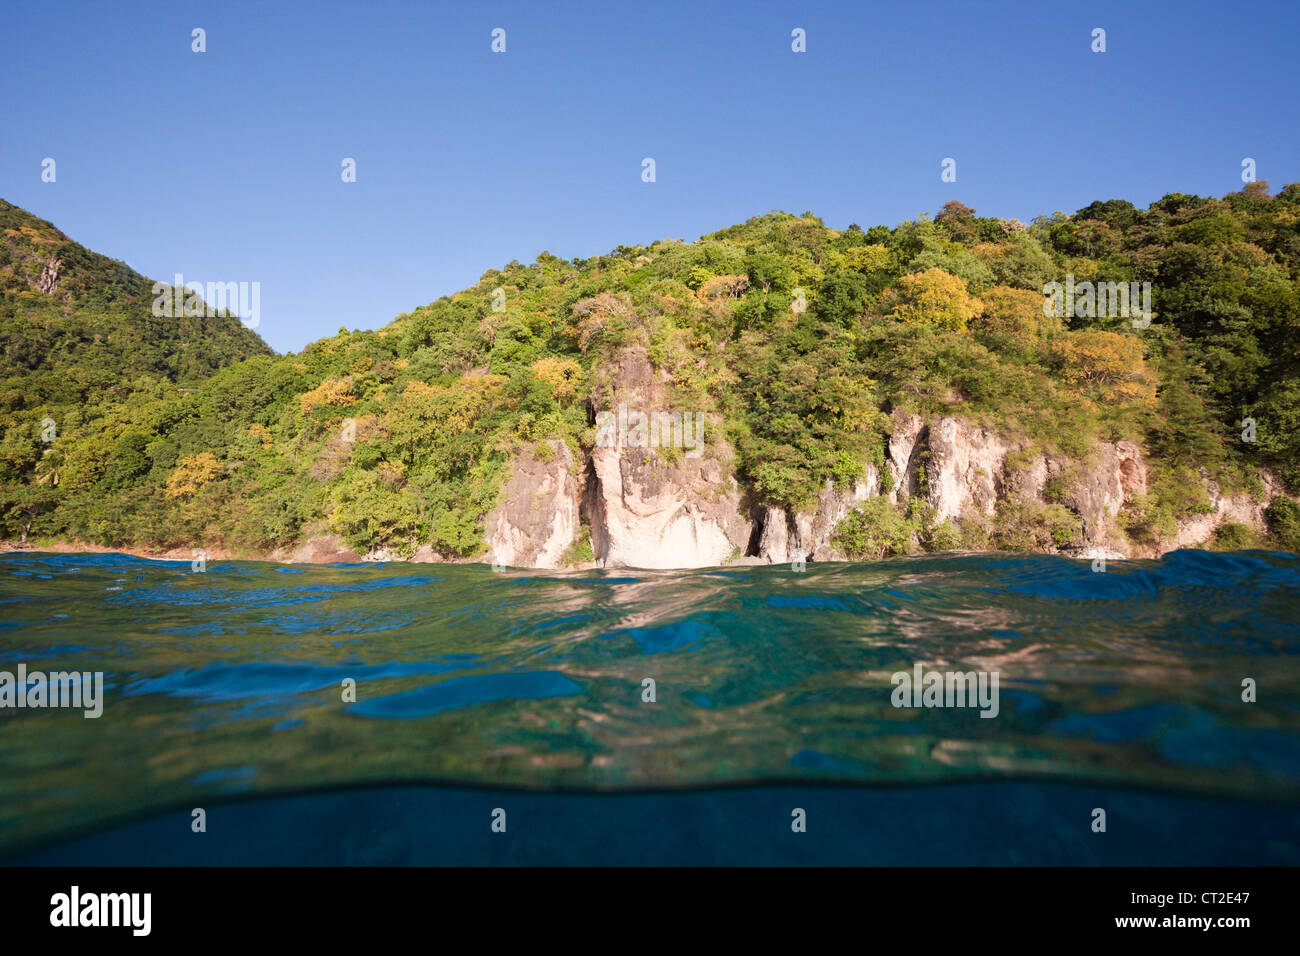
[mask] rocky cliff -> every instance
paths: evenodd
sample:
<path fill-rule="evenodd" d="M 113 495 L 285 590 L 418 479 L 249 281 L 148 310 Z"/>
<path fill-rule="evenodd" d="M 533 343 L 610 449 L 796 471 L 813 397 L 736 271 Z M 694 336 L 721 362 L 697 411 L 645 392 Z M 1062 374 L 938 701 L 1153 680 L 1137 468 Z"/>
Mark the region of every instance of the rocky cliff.
<path fill-rule="evenodd" d="M 552 569 L 561 567 L 579 532 L 579 500 L 573 454 L 563 441 L 552 441 L 542 446 L 547 450 L 540 459 L 536 448 L 525 448 L 515 460 L 513 472 L 505 487 L 501 503 L 486 520 L 487 541 L 492 561 L 510 566 Z"/>
<path fill-rule="evenodd" d="M 866 500 L 882 496 L 901 509 L 916 500 L 929 507 L 929 522 L 989 528 L 999 518 L 999 504 L 1039 506 L 1054 504 L 1076 518 L 1081 534 L 1066 547 L 1048 549 L 1080 557 L 1153 557 L 1165 551 L 1207 543 L 1221 524 L 1236 523 L 1264 533 L 1264 508 L 1282 489 L 1272 475 L 1260 474 L 1268 493 L 1258 501 L 1244 494 L 1227 495 L 1207 480 L 1208 511 L 1178 523 L 1177 533 L 1155 545 L 1134 545 L 1124 534 L 1117 520 L 1126 507 L 1147 492 L 1148 472 L 1142 449 L 1131 441 L 1099 442 L 1082 461 L 1051 454 L 957 416 L 925 416 L 895 411 L 881 466 L 865 462 L 864 475 L 849 488 L 836 488 L 828 482 L 812 505 L 796 513 L 752 502 L 736 482 L 718 415 L 709 416 L 709 435 L 699 456 L 686 457 L 679 448 L 645 447 L 633 438 L 597 445 L 577 463 L 558 441 L 552 462 L 542 465 L 529 450 L 518 457 L 502 505 L 488 520 L 488 545 L 502 563 L 537 568 L 559 568 L 578 534 L 588 532 L 596 566 L 642 568 L 698 568 L 730 563 L 786 563 L 801 556 L 810 561 L 846 560 L 833 542 L 837 526 Z M 653 372 L 643 350 L 628 350 L 604 389 L 610 408 L 655 409 L 668 405 L 668 382 Z"/>

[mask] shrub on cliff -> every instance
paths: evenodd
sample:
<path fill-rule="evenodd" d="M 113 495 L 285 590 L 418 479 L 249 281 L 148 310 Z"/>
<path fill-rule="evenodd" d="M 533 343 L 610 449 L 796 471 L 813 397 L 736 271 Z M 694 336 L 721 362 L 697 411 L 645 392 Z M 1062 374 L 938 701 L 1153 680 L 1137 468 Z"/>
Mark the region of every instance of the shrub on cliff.
<path fill-rule="evenodd" d="M 1283 549 L 1292 553 L 1300 553 L 1300 504 L 1289 498 L 1279 497 L 1270 504 L 1265 513 L 1270 533 L 1277 544 Z"/>
<path fill-rule="evenodd" d="M 907 554 L 916 524 L 904 515 L 883 496 L 869 499 L 843 519 L 836 527 L 831 537 L 831 544 L 848 558 L 856 560 L 877 560 L 894 555 Z"/>

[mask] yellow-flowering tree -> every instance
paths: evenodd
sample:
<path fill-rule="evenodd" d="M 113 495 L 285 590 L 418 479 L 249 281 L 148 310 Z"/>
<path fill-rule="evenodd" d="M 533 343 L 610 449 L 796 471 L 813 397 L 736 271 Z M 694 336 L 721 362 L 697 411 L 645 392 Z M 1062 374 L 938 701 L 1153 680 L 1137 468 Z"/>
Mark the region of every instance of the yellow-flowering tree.
<path fill-rule="evenodd" d="M 322 382 L 320 386 L 299 396 L 301 411 L 304 416 L 308 415 L 316 408 L 323 405 L 345 407 L 351 405 L 356 399 L 351 393 L 352 380 L 350 374 L 338 379 L 328 379 Z"/>
<path fill-rule="evenodd" d="M 898 284 L 899 302 L 894 311 L 894 316 L 904 321 L 934 325 L 945 329 L 959 331 L 965 330 L 969 321 L 983 310 L 983 302 L 969 294 L 966 282 L 959 277 L 936 267 L 917 273 L 901 276 Z"/>
<path fill-rule="evenodd" d="M 555 358 L 547 357 L 533 363 L 532 368 L 537 377 L 548 386 L 557 402 L 563 403 L 575 398 L 577 386 L 581 379 L 582 369 L 577 361 L 569 358 Z"/>
<path fill-rule="evenodd" d="M 1052 350 L 1064 380 L 1090 393 L 1094 399 L 1104 402 L 1125 402 L 1136 401 L 1149 405 L 1154 404 L 1156 397 L 1156 377 L 1144 361 L 1142 343 L 1136 336 L 1100 330 L 1084 330 L 1065 333 L 1054 341 Z"/>
<path fill-rule="evenodd" d="M 182 457 L 168 477 L 164 491 L 167 498 L 190 498 L 203 486 L 222 473 L 222 464 L 211 452 L 202 452 L 195 455 Z"/>
<path fill-rule="evenodd" d="M 1061 330 L 1063 320 L 1058 317 L 1049 317 L 1044 314 L 1044 296 L 1037 292 L 1005 286 L 997 286 L 981 294 L 981 299 L 984 307 L 979 317 L 971 322 L 973 328 L 1002 336 L 1032 340 Z"/>

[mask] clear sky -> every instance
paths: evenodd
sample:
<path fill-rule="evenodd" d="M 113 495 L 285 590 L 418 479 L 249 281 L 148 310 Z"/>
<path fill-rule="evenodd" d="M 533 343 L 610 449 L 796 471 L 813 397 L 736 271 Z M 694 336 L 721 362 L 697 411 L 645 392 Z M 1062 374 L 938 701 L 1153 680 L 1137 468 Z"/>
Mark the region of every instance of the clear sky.
<path fill-rule="evenodd" d="M 465 2 L 55 2 L 7 3 L 0 17 L 0 195 L 50 221 L 73 238 L 156 279 L 261 282 L 261 334 L 278 351 L 293 351 L 340 328 L 377 328 L 398 314 L 475 282 L 484 270 L 546 251 L 571 259 L 670 236 L 690 239 L 773 209 L 817 212 L 830 226 L 895 224 L 958 198 L 985 215 L 1027 219 L 1113 197 L 1145 205 L 1171 191 L 1218 195 L 1241 189 L 1241 161 L 1249 156 L 1274 189 L 1300 178 L 1300 2 L 843 2 Z M 941 161 L 956 159 L 956 183 L 940 182 Z M 341 162 L 356 159 L 357 182 L 342 183 Z M 506 53 L 493 54 L 491 30 L 506 30 Z M 1106 29 L 1106 53 L 1092 53 L 1092 30 Z M 190 51 L 195 27 L 206 30 L 206 53 Z M 794 28 L 806 30 L 806 54 L 791 51 Z M 57 182 L 41 182 L 45 157 L 56 160 Z M 641 181 L 645 157 L 656 160 L 656 183 Z"/>

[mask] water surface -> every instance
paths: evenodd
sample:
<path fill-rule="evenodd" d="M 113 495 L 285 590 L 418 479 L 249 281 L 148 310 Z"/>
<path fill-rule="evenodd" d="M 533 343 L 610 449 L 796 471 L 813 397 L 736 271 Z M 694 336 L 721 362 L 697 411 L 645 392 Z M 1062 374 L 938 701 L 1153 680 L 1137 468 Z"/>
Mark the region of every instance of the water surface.
<path fill-rule="evenodd" d="M 0 856 L 223 799 L 404 783 L 564 792 L 692 790 L 741 785 L 910 787 L 1020 781 L 1294 808 L 1300 795 L 1300 558 L 1262 552 L 1223 554 L 1183 551 L 1158 561 L 1114 562 L 1098 574 L 1085 562 L 1039 555 L 928 556 L 858 564 L 726 568 L 703 571 L 501 572 L 483 566 L 388 564 L 301 566 L 232 562 L 193 572 L 189 563 L 148 561 L 121 555 L 0 555 L 0 667 L 105 672 L 104 716 L 88 721 L 77 711 L 0 711 Z M 995 720 L 963 708 L 905 709 L 892 707 L 890 676 L 920 663 L 928 670 L 999 672 L 1000 712 Z M 1283 858 L 1294 849 L 1294 830 L 1272 838 Z M 1242 702 L 1244 678 L 1258 682 L 1258 702 Z M 655 703 L 642 700 L 645 679 L 655 681 Z M 355 681 L 355 702 L 343 700 L 344 681 Z"/>

